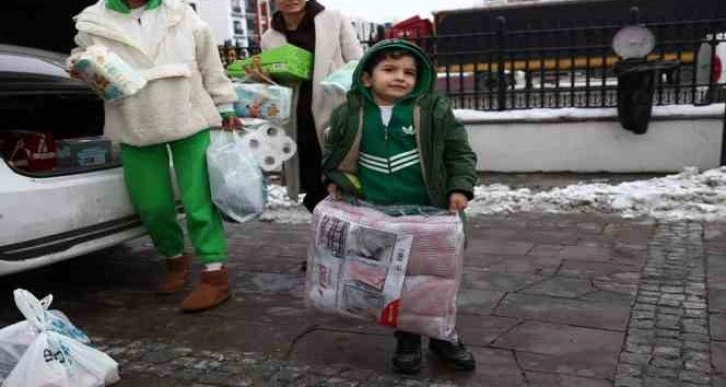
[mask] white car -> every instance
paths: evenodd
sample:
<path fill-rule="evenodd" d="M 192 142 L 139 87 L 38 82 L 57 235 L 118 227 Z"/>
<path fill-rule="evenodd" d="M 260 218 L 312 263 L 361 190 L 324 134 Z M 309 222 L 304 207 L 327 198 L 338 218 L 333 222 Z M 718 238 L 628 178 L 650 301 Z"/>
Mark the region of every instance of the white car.
<path fill-rule="evenodd" d="M 146 234 L 128 199 L 119 160 L 113 157 L 112 152 L 97 154 L 83 163 L 34 171 L 18 160 L 17 153 L 27 144 L 18 144 L 17 132 L 48 132 L 57 140 L 64 140 L 102 136 L 103 109 L 101 100 L 83 83 L 70 79 L 63 68 L 65 59 L 63 55 L 15 46 L 0 45 L 0 142 L 0 178 L 0 276 L 46 265 L 92 252 L 121 243 Z"/>

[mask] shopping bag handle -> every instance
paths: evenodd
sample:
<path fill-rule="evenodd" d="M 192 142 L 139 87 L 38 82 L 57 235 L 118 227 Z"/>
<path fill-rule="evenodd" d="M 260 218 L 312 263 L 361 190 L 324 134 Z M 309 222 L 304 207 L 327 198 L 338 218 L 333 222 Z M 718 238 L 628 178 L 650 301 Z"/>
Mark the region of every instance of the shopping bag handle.
<path fill-rule="evenodd" d="M 245 131 L 244 127 L 243 129 L 231 131 L 223 130 L 219 131 L 219 133 L 211 138 L 211 144 L 218 146 L 223 146 L 227 144 L 236 144 L 242 142 L 242 139 L 240 131 Z"/>
<path fill-rule="evenodd" d="M 46 310 L 52 301 L 52 296 L 45 297 L 42 301 L 38 300 L 33 294 L 26 290 L 18 288 L 14 292 L 14 298 L 16 306 L 26 319 L 39 330 L 42 331 L 46 329 Z"/>

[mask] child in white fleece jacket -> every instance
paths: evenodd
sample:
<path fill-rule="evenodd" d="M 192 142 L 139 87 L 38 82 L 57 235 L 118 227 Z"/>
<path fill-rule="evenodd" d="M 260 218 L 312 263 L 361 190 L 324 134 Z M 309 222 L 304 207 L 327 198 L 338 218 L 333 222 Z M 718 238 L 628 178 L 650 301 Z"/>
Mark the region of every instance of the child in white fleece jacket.
<path fill-rule="evenodd" d="M 158 252 L 166 258 L 166 275 L 159 289 L 161 293 L 173 293 L 182 290 L 189 276 L 190 258 L 184 254 L 184 234 L 178 222 L 169 164 L 171 155 L 185 210 L 188 231 L 197 256 L 206 266 L 199 283 L 181 305 L 182 310 L 188 312 L 209 309 L 230 296 L 226 268 L 222 265 L 228 256 L 222 221 L 211 199 L 206 160 L 206 150 L 210 141 L 209 128 L 221 124 L 228 130 L 236 128 L 238 121 L 234 115 L 233 104 L 237 98 L 230 81 L 225 74 L 212 31 L 199 17 L 189 5 L 180 0 L 100 0 L 75 17 L 77 33 L 75 40 L 79 51 L 97 43 L 117 54 L 148 81 L 138 93 L 118 101 L 105 103 L 105 136 L 121 144 L 121 154 L 128 193 L 151 237 Z"/>

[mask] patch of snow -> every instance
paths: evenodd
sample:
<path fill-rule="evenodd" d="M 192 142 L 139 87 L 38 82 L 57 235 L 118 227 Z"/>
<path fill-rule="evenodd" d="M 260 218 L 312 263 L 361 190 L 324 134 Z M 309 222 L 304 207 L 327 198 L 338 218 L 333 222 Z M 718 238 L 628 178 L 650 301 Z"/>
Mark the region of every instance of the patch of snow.
<path fill-rule="evenodd" d="M 499 184 L 479 186 L 475 188 L 475 199 L 471 202 L 467 211 L 470 216 L 524 212 L 565 213 L 597 213 L 627 218 L 648 217 L 665 220 L 683 220 L 714 221 L 726 219 L 726 166 L 700 173 L 696 167 L 687 167 L 681 173 L 663 177 L 611 185 L 604 183 L 577 184 L 535 193 L 527 188 L 514 190 L 507 186 Z M 293 202 L 287 197 L 286 188 L 276 185 L 271 185 L 269 191 L 269 200 L 267 209 L 262 216 L 262 220 L 284 223 L 305 223 L 311 221 L 311 216 L 302 205 L 301 201 Z"/>
<path fill-rule="evenodd" d="M 630 218 L 643 216 L 666 220 L 691 220 L 712 221 L 726 219 L 726 167 L 711 170 L 701 173 L 694 167 L 687 167 L 679 174 L 656 178 L 612 185 L 600 183 L 572 185 L 535 193 L 528 189 L 513 190 L 506 186 L 498 184 L 476 187 L 475 198 L 470 204 L 469 213 L 473 215 L 525 212 L 572 213 L 600 213 Z"/>
<path fill-rule="evenodd" d="M 260 220 L 281 223 L 306 223 L 311 221 L 311 215 L 301 203 L 304 198 L 304 194 L 299 195 L 299 200 L 296 202 L 291 200 L 288 195 L 286 187 L 272 184 L 268 186 L 268 203 L 266 209 L 259 218 Z"/>
<path fill-rule="evenodd" d="M 502 111 L 484 111 L 459 109 L 454 111 L 455 117 L 460 121 L 465 123 L 472 122 L 486 122 L 509 121 L 515 120 L 522 121 L 580 120 L 594 119 L 617 118 L 617 109 L 613 108 L 562 108 L 560 109 L 526 109 Z M 718 117 L 723 117 L 725 109 L 724 104 L 714 104 L 705 106 L 681 105 L 654 106 L 652 117 L 691 117 L 695 116 Z"/>

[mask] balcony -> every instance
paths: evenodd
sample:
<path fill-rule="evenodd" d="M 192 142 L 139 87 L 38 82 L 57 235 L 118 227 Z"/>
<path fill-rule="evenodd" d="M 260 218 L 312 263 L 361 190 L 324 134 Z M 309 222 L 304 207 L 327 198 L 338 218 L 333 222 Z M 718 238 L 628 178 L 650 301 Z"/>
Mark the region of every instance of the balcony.
<path fill-rule="evenodd" d="M 243 13 L 243 9 L 239 6 L 232 6 L 232 12 L 233 14 L 237 14 L 242 15 Z"/>

